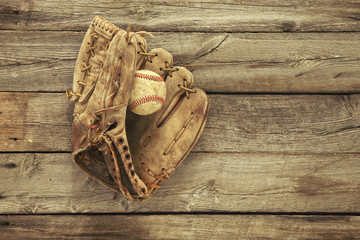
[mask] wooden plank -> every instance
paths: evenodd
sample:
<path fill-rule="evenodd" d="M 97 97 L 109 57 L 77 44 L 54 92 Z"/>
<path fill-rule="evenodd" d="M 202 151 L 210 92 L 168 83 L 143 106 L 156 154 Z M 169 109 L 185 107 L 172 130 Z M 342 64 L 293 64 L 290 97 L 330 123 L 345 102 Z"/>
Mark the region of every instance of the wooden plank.
<path fill-rule="evenodd" d="M 149 49 L 161 46 L 172 53 L 177 64 L 185 65 L 193 72 L 197 85 L 209 92 L 355 92 L 360 92 L 360 57 L 360 33 L 303 33 L 299 34 L 279 33 L 218 34 L 204 33 L 155 33 L 157 40 L 149 40 Z M 3 31 L 0 35 L 0 41 L 3 45 L 0 55 L 0 91 L 64 91 L 72 86 L 73 69 L 84 32 L 31 32 Z"/>
<path fill-rule="evenodd" d="M 95 3 L 89 0 L 69 1 L 49 1 L 33 0 L 29 1 L 15 0 L 6 0 L 1 3 L 0 29 L 33 30 L 85 30 L 92 18 L 97 15 L 101 15 L 119 26 L 124 27 L 129 23 L 136 23 L 137 27 L 151 31 L 195 31 L 218 32 L 277 32 L 340 31 L 360 31 L 359 16 L 359 0 L 342 2 L 334 0 L 314 1 L 281 1 L 267 0 L 256 3 L 250 0 L 238 1 L 228 0 L 224 1 L 216 0 L 199 0 L 193 1 L 183 0 L 174 2 L 161 0 L 141 1 L 110 1 L 102 0 Z"/>
<path fill-rule="evenodd" d="M 352 95 L 230 95 L 210 94 L 211 107 L 210 115 L 202 136 L 194 149 L 195 151 L 208 152 L 236 152 L 311 153 L 359 153 L 360 95 L 356 94 Z M 71 151 L 71 128 L 73 105 L 68 102 L 64 93 L 22 93 L 2 92 L 0 96 L 1 107 L 0 114 L 0 151 L 10 152 L 15 151 Z"/>
<path fill-rule="evenodd" d="M 330 154 L 326 155 L 286 154 L 269 154 L 253 153 L 249 154 L 231 153 L 191 153 L 187 159 L 182 163 L 171 178 L 162 184 L 160 189 L 150 198 L 143 202 L 132 202 L 120 196 L 113 201 L 113 192 L 91 179 L 72 163 L 70 153 L 54 154 L 26 153 L 28 154 L 0 154 L 0 214 L 42 214 L 65 213 L 110 213 L 133 212 L 288 212 L 337 212 L 360 213 L 359 201 L 360 193 L 360 163 L 358 154 Z"/>
<path fill-rule="evenodd" d="M 70 239 L 76 239 L 80 238 L 91 239 L 203 239 L 325 239 L 358 239 L 360 232 L 360 216 L 306 216 L 228 215 L 148 215 L 144 216 L 132 215 L 105 215 L 81 216 L 63 215 L 61 216 L 0 216 L 0 237 L 7 239 L 21 239 L 25 238 L 38 239 Z"/>

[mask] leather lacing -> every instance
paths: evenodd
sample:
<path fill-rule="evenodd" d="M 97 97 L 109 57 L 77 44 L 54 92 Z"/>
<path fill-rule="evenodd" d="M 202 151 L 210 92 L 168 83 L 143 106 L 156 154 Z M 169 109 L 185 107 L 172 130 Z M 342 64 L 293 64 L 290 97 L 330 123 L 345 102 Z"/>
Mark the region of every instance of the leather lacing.
<path fill-rule="evenodd" d="M 158 56 L 158 54 L 156 53 L 147 52 L 145 48 L 141 42 L 138 43 L 141 50 L 142 51 L 138 51 L 137 53 L 146 57 L 146 60 L 152 63 L 152 57 Z M 159 70 L 164 72 L 171 77 L 173 76 L 172 73 L 179 70 L 179 68 L 173 67 L 171 67 L 169 63 L 166 60 L 164 64 L 166 66 L 164 67 L 160 67 Z M 190 93 L 196 93 L 196 90 L 193 89 L 188 86 L 187 81 L 186 79 L 183 79 L 183 85 L 178 85 L 178 87 L 185 91 L 186 97 L 188 98 L 190 97 Z M 142 31 L 138 32 L 139 33 L 146 33 L 148 32 Z"/>
<path fill-rule="evenodd" d="M 86 53 L 91 55 L 91 57 L 94 57 L 95 55 L 95 51 L 94 53 L 95 48 L 94 43 L 95 45 L 95 41 L 99 38 L 99 36 L 95 31 L 93 27 L 91 32 L 90 35 L 92 39 L 90 46 L 87 48 Z M 90 73 L 92 66 L 93 65 L 87 63 L 84 61 L 82 65 L 81 72 L 85 72 L 84 76 L 83 81 L 77 81 L 78 84 L 82 86 L 86 86 L 87 84 L 85 80 L 87 75 Z M 81 93 L 77 93 L 71 90 L 66 90 L 66 95 L 69 100 L 72 96 L 77 96 L 81 97 L 82 95 Z"/>
<path fill-rule="evenodd" d="M 103 140 L 103 135 L 104 137 L 103 133 L 102 133 L 95 138 L 97 139 L 92 140 L 91 137 L 91 133 L 94 128 L 94 130 L 97 134 L 98 133 L 100 132 L 99 127 L 101 125 L 97 124 L 94 124 L 89 127 L 88 134 L 87 136 L 89 141 L 90 145 L 94 146 L 98 146 Z"/>
<path fill-rule="evenodd" d="M 170 175 L 164 167 L 161 171 L 161 175 L 156 174 L 143 162 L 141 162 L 141 167 L 145 170 L 147 174 L 156 179 L 154 183 L 147 183 L 146 186 L 157 189 L 160 188 L 160 183 L 169 179 Z M 89 127 L 88 134 L 89 144 L 97 146 L 103 141 L 104 135 L 110 125 L 109 125 L 100 133 L 99 124 L 94 124 Z M 177 141 L 183 133 L 193 117 L 193 112 L 186 121 L 182 128 L 172 142 L 165 151 L 164 155 L 168 154 L 174 146 Z M 92 56 L 90 57 L 95 57 L 95 48 L 94 46 L 95 42 L 99 37 L 97 33 L 92 28 L 90 35 L 92 39 L 92 44 L 88 47 L 86 52 Z M 141 50 L 137 52 L 137 53 L 146 57 L 145 59 L 151 63 L 152 63 L 152 57 L 158 56 L 158 53 L 153 53 L 147 52 L 145 48 L 142 43 L 138 43 Z M 183 85 L 178 85 L 179 88 L 185 91 L 186 97 L 189 98 L 191 93 L 196 93 L 196 91 L 188 86 L 186 79 L 183 79 Z M 145 31 L 140 31 L 135 33 L 130 36 L 130 24 L 127 29 L 127 33 L 126 38 L 129 45 L 133 36 L 137 34 L 141 35 L 142 37 L 146 34 L 154 38 L 153 35 Z M 166 60 L 165 63 L 165 67 L 160 68 L 161 71 L 165 71 L 168 76 L 172 77 L 172 73 L 179 70 L 178 68 L 172 67 L 170 65 Z M 91 70 L 92 66 L 91 64 L 87 65 L 84 61 L 81 70 L 84 73 L 84 80 Z M 81 96 L 83 95 L 67 89 L 66 93 L 68 100 L 73 96 Z M 91 140 L 91 132 L 94 131 L 99 134 L 95 139 Z M 77 83 L 83 86 L 87 86 L 85 81 L 77 81 Z M 112 110 L 112 107 L 107 109 L 103 109 L 102 111 Z M 96 119 L 100 118 L 94 113 Z"/>
<path fill-rule="evenodd" d="M 147 163 L 141 162 L 142 169 L 143 168 L 146 172 L 147 174 L 156 179 L 155 183 L 149 183 L 145 184 L 149 187 L 150 187 L 158 189 L 160 188 L 159 184 L 161 184 L 161 182 L 165 181 L 170 178 L 170 175 L 164 167 L 161 171 L 162 172 L 162 176 L 156 174 L 145 164 Z"/>
<path fill-rule="evenodd" d="M 108 123 L 106 127 L 103 129 L 101 133 L 100 132 L 100 124 L 98 123 L 91 125 L 88 130 L 88 137 L 90 145 L 97 146 L 102 142 L 106 132 L 107 132 L 112 123 Z M 113 106 L 109 107 L 98 110 L 92 113 L 92 117 L 93 116 L 95 120 L 99 121 L 102 119 L 101 114 L 103 114 L 110 111 L 115 111 L 119 108 L 126 106 L 126 104 L 119 104 L 121 105 Z M 99 135 L 94 139 L 91 139 L 91 132 L 94 131 Z"/>
<path fill-rule="evenodd" d="M 172 72 L 178 71 L 179 70 L 178 68 L 170 67 L 169 63 L 166 61 L 165 62 L 165 68 L 160 67 L 159 69 L 160 71 L 164 71 L 168 73 L 167 74 L 171 77 L 172 77 Z"/>
<path fill-rule="evenodd" d="M 146 183 L 147 186 L 152 188 L 159 189 L 161 183 L 169 178 L 170 176 L 166 169 L 164 167 L 161 171 L 162 175 L 163 176 L 155 174 L 144 162 L 141 162 L 141 165 L 147 174 L 156 179 L 154 183 Z M 172 150 L 175 144 L 184 132 L 193 117 L 193 113 L 192 112 L 185 122 L 182 129 L 180 130 L 163 154 L 166 155 Z M 156 53 L 147 52 L 145 48 L 141 42 L 138 43 L 140 50 L 142 51 L 138 51 L 137 53 L 146 57 L 145 59 L 151 63 L 152 63 L 152 57 L 156 57 L 159 55 Z M 183 85 L 178 85 L 178 87 L 184 91 L 187 98 L 190 98 L 190 93 L 196 93 L 196 91 L 188 86 L 187 79 L 183 79 Z M 172 73 L 179 70 L 179 68 L 171 67 L 169 63 L 166 61 L 164 62 L 165 67 L 160 67 L 159 70 L 166 72 L 167 75 L 171 77 L 173 76 Z"/>
<path fill-rule="evenodd" d="M 152 34 L 146 31 L 138 31 L 130 35 L 131 24 L 129 24 L 127 30 L 126 36 L 127 42 L 128 44 L 132 44 L 131 43 L 132 38 L 136 35 L 140 35 L 140 36 L 144 37 L 145 34 L 151 37 L 151 38 L 155 38 Z"/>
<path fill-rule="evenodd" d="M 152 64 L 152 60 L 151 57 L 157 56 L 157 54 L 155 53 L 146 52 L 146 51 L 142 43 L 140 41 L 138 44 L 141 50 L 141 53 L 140 51 L 136 52 L 141 55 L 146 56 L 147 61 L 151 62 Z"/>
<path fill-rule="evenodd" d="M 149 187 L 156 188 L 156 189 L 160 188 L 159 184 L 168 179 L 170 176 L 166 169 L 164 167 L 162 170 L 162 176 L 158 175 L 157 175 L 143 162 L 141 162 L 141 165 L 146 172 L 147 174 L 156 179 L 154 183 L 147 183 L 146 185 Z M 163 154 L 164 155 L 166 155 L 171 151 L 175 144 L 184 132 L 190 123 L 193 117 L 194 113 L 192 111 L 190 115 L 187 119 L 184 124 L 182 128 L 178 133 L 173 140 L 169 145 Z"/>
<path fill-rule="evenodd" d="M 162 175 L 158 175 L 153 172 L 144 162 L 141 162 L 142 169 L 143 168 L 146 172 L 147 174 L 156 179 L 154 183 L 146 183 L 147 186 L 150 187 L 157 189 L 161 188 L 160 187 L 159 185 L 164 181 L 167 181 L 165 180 L 169 179 L 170 175 L 164 167 L 161 171 Z M 194 113 L 192 112 L 185 122 L 182 128 L 175 137 L 174 139 L 167 148 L 163 154 L 166 155 L 169 153 L 174 146 L 175 144 L 184 132 L 186 128 L 187 128 L 193 117 Z M 146 182 L 143 179 L 144 183 Z"/>
<path fill-rule="evenodd" d="M 196 90 L 193 89 L 188 87 L 187 84 L 187 80 L 185 79 L 183 79 L 183 85 L 178 85 L 178 87 L 184 90 L 187 98 L 190 98 L 190 93 L 196 93 Z"/>

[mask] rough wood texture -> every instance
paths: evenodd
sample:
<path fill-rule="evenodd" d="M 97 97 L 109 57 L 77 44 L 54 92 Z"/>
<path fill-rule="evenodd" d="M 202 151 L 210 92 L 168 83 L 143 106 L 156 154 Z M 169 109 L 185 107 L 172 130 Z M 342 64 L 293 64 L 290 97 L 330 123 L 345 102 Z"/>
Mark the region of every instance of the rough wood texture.
<path fill-rule="evenodd" d="M 148 216 L 120 215 L 71 216 L 66 215 L 62 216 L 0 216 L 0 237 L 7 239 L 15 239 L 30 238 L 39 239 L 68 238 L 102 239 L 106 238 L 123 239 L 236 239 L 357 239 L 360 234 L 360 216 L 354 216 L 285 216 L 223 215 L 152 215 Z"/>
<path fill-rule="evenodd" d="M 360 113 L 360 0 L 281 1 L 277 0 L 182 0 L 178 1 L 158 0 L 102 0 L 98 1 L 82 0 L 1 0 L 0 8 L 0 153 L 0 239 L 43 238 L 190 239 L 355 239 L 360 237 L 360 163 L 359 159 Z M 123 28 L 133 22 L 133 29 L 153 32 L 158 39 L 149 41 L 149 48 L 162 47 L 173 53 L 176 64 L 185 65 L 194 73 L 196 84 L 210 93 L 211 111 L 208 123 L 201 138 L 191 154 L 154 196 L 143 203 L 131 202 L 120 196 L 113 201 L 113 192 L 88 177 L 71 163 L 71 126 L 73 106 L 66 100 L 64 90 L 71 88 L 74 65 L 84 32 L 95 15 L 100 15 Z M 29 216 L 3 214 L 32 214 Z"/>
<path fill-rule="evenodd" d="M 129 201 L 120 196 L 115 201 L 111 191 L 88 177 L 71 162 L 71 154 L 29 154 L 0 154 L 0 176 L 2 176 L 0 196 L 0 214 L 87 213 L 152 212 L 310 212 L 349 212 L 358 213 L 360 209 L 359 201 L 360 193 L 360 166 L 359 155 L 351 154 L 305 155 L 217 153 L 191 153 L 169 180 L 162 184 L 161 188 L 149 199 L 141 203 Z"/>
<path fill-rule="evenodd" d="M 340 1 L 334 0 L 312 1 L 287 1 L 267 0 L 254 2 L 249 0 L 238 1 L 230 0 L 222 1 L 218 0 L 172 1 L 154 0 L 146 1 L 95 1 L 88 0 L 70 1 L 52 1 L 32 0 L 28 1 L 18 0 L 3 0 L 1 6 L 0 29 L 33 30 L 85 30 L 88 25 L 90 19 L 97 15 L 102 15 L 122 27 L 130 23 L 137 23 L 137 27 L 153 31 L 195 31 L 218 32 L 267 32 L 352 31 L 360 31 L 360 18 L 359 1 Z"/>
<path fill-rule="evenodd" d="M 360 92 L 360 33 L 311 33 L 293 34 L 285 33 L 249 34 L 179 33 L 155 33 L 157 39 L 148 41 L 150 49 L 160 46 L 173 54 L 176 64 L 185 65 L 193 72 L 195 79 L 195 84 L 209 92 L 340 92 Z M 0 91 L 64 91 L 72 87 L 73 68 L 84 33 L 70 32 L 33 32 L 3 31 L 0 37 L 3 47 L 0 53 Z"/>
<path fill-rule="evenodd" d="M 226 95 L 210 94 L 211 108 L 210 115 L 204 131 L 194 150 L 204 152 L 275 152 L 312 153 L 359 153 L 360 95 L 356 94 L 352 95 Z M 2 105 L 0 116 L 0 151 L 71 151 L 71 127 L 73 106 L 67 100 L 64 93 L 4 93 L 0 94 L 0 101 Z"/>

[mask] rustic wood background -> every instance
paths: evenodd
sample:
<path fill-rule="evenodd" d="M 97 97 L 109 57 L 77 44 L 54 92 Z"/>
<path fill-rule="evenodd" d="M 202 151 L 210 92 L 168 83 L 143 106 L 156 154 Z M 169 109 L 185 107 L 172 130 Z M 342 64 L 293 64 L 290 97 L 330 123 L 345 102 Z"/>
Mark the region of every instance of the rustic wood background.
<path fill-rule="evenodd" d="M 261 0 L 181 0 L 177 1 L 157 0 L 118 1 L 114 0 L 92 1 L 88 0 L 0 0 L 0 239 L 42 238 L 73 238 L 96 239 L 106 238 L 149 239 L 356 239 L 360 236 L 360 1 Z M 149 41 L 150 48 L 162 47 L 173 53 L 176 64 L 186 65 L 193 73 L 197 84 L 210 94 L 211 112 L 202 136 L 193 151 L 176 172 L 153 197 L 142 203 L 130 202 L 121 197 L 113 200 L 113 193 L 84 174 L 71 163 L 71 134 L 72 106 L 65 97 L 65 89 L 71 88 L 74 65 L 83 36 L 92 18 L 98 14 L 123 28 L 130 23 L 143 30 L 151 31 L 158 38 Z"/>

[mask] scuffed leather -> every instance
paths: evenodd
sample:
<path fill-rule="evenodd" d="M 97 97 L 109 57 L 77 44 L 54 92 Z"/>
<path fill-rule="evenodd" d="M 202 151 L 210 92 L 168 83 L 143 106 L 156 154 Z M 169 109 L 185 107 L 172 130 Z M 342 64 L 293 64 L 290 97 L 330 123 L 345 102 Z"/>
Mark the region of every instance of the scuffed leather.
<path fill-rule="evenodd" d="M 209 99 L 203 90 L 192 87 L 194 80 L 192 74 L 186 69 L 182 67 L 172 67 L 173 59 L 171 54 L 160 48 L 154 49 L 147 54 L 147 44 L 142 32 L 135 33 L 121 29 L 100 17 L 95 17 L 84 37 L 76 63 L 74 72 L 73 91 L 68 92 L 70 99 L 74 103 L 74 119 L 72 127 L 73 162 L 91 177 L 116 192 L 120 192 L 128 199 L 141 201 L 148 198 L 160 187 L 161 183 L 170 177 L 192 149 L 203 131 L 209 112 Z M 162 109 L 154 114 L 146 116 L 140 116 L 127 111 L 127 106 L 135 71 L 141 69 L 152 70 L 162 76 L 165 80 L 167 91 L 166 100 Z"/>

